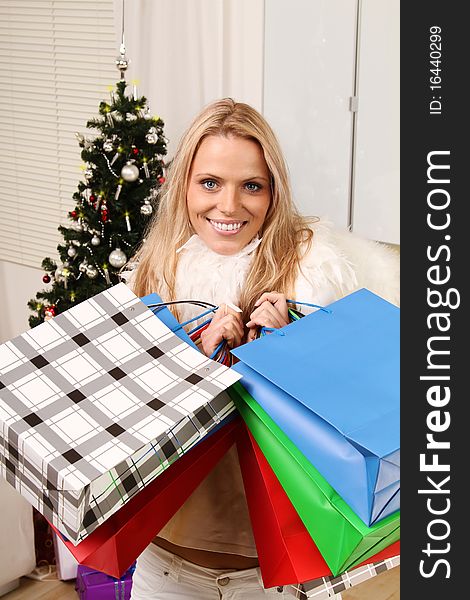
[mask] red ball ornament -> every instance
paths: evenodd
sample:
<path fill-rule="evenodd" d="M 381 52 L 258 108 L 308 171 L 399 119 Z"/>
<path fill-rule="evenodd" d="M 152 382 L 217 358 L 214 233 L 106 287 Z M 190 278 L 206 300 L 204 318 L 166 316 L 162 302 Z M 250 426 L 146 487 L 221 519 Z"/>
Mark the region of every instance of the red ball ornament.
<path fill-rule="evenodd" d="M 45 308 L 45 310 L 46 316 L 49 312 L 50 316 L 56 316 L 56 309 L 55 305 L 52 305 Z"/>
<path fill-rule="evenodd" d="M 76 219 L 77 215 L 77 211 L 73 210 L 75 211 L 71 211 L 70 214 L 71 218 Z"/>
<path fill-rule="evenodd" d="M 138 148 L 134 148 L 136 147 L 132 148 L 132 153 L 135 155 L 137 155 L 139 152 Z"/>
<path fill-rule="evenodd" d="M 45 284 L 48 284 L 51 280 L 50 276 L 47 274 L 45 274 L 42 279 Z"/>
<path fill-rule="evenodd" d="M 93 203 L 96 201 L 96 196 L 92 194 L 91 194 L 89 198 L 89 200 L 92 204 Z"/>
<path fill-rule="evenodd" d="M 158 178 L 158 182 L 161 184 L 163 184 L 165 181 L 165 177 L 162 176 Z"/>

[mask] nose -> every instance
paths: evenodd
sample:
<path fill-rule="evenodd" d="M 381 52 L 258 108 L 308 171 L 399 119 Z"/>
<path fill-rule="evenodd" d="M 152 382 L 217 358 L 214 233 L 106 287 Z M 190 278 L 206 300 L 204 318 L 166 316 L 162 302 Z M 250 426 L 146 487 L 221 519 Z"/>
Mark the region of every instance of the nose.
<path fill-rule="evenodd" d="M 225 186 L 221 192 L 218 197 L 218 204 L 217 208 L 223 213 L 227 215 L 232 215 L 236 213 L 240 205 L 240 199 L 238 190 L 234 187 L 230 186 Z"/>

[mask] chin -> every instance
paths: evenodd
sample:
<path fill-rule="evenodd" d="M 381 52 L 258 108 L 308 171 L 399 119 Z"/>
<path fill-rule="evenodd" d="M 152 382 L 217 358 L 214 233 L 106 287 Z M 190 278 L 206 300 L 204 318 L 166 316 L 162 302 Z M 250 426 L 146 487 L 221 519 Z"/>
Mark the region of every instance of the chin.
<path fill-rule="evenodd" d="M 197 233 L 209 249 L 210 248 L 213 252 L 222 255 L 232 255 L 237 253 L 247 245 L 246 236 L 241 237 L 237 239 L 228 237 L 221 237 L 210 235 L 205 235 L 202 231 Z"/>
<path fill-rule="evenodd" d="M 246 244 L 244 241 L 226 240 L 204 240 L 206 244 L 210 249 L 218 254 L 223 255 L 232 255 L 237 253 L 244 248 Z"/>

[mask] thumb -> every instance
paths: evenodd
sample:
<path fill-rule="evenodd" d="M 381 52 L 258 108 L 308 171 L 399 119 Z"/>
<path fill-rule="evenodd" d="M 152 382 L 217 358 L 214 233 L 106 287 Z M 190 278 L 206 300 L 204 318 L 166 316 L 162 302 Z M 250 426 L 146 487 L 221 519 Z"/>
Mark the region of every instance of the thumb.
<path fill-rule="evenodd" d="M 247 342 L 250 342 L 256 339 L 257 333 L 257 328 L 256 326 L 254 327 L 250 327 L 247 336 Z"/>

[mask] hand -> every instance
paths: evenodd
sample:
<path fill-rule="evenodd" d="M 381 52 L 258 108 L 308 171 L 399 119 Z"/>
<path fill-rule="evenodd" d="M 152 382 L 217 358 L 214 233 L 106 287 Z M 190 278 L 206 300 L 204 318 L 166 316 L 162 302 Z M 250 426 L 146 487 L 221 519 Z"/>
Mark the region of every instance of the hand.
<path fill-rule="evenodd" d="M 241 316 L 241 312 L 237 312 L 223 303 L 214 315 L 210 324 L 201 334 L 201 342 L 203 354 L 210 357 L 222 340 L 226 340 L 229 347 L 232 348 L 238 346 L 241 342 L 244 335 L 244 328 Z"/>
<path fill-rule="evenodd" d="M 260 327 L 280 328 L 288 324 L 289 320 L 288 315 L 288 308 L 285 295 L 277 292 L 264 292 L 254 305 L 257 307 L 250 315 L 250 320 L 246 325 L 249 329 L 247 337 L 247 341 L 251 341 L 256 338 L 257 328 Z"/>

